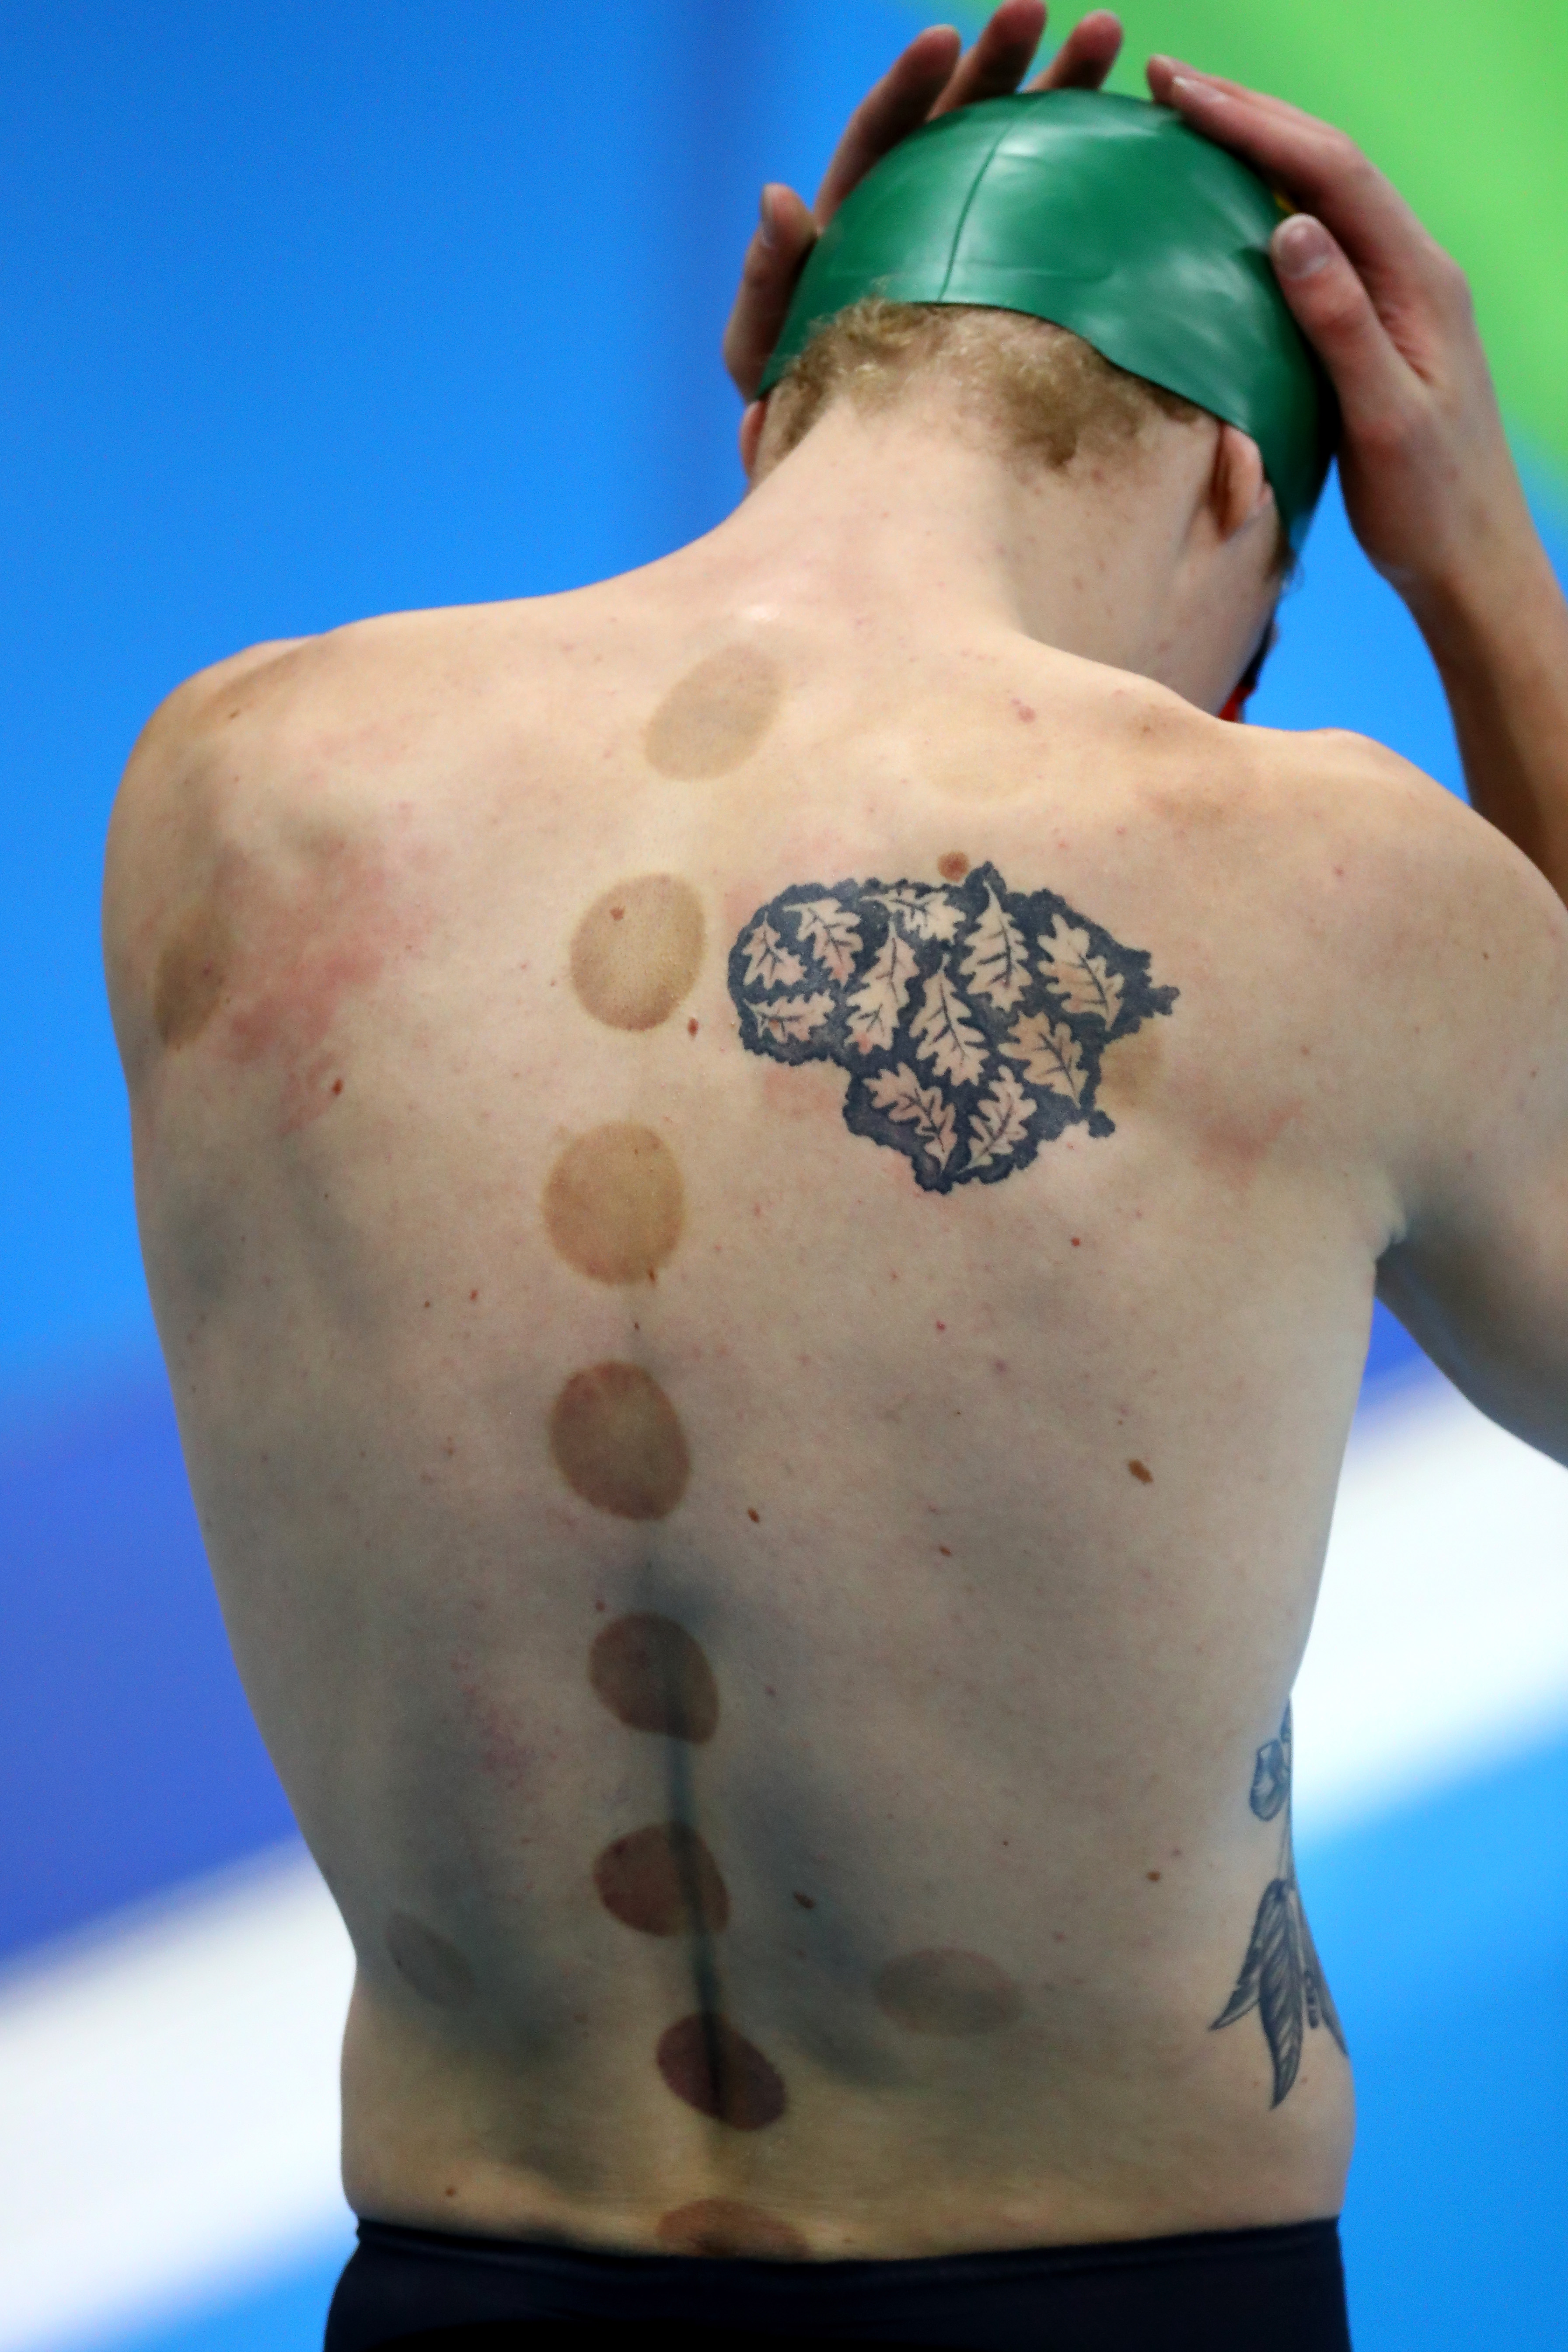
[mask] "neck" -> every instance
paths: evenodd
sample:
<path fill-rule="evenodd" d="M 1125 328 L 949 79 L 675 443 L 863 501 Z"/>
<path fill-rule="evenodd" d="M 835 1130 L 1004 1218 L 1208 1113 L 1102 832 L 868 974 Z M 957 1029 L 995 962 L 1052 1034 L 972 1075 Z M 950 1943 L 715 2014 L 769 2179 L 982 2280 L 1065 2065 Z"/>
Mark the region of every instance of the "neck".
<path fill-rule="evenodd" d="M 909 400 L 868 418 L 846 400 L 834 404 L 791 455 L 764 473 L 742 507 L 691 554 L 719 572 L 725 592 L 764 604 L 781 618 L 854 617 L 862 627 L 887 623 L 950 643 L 955 630 L 996 626 L 1090 660 L 1147 677 L 1212 709 L 1229 695 L 1257 638 L 1259 617 L 1223 593 L 1226 551 L 1205 523 L 1215 432 L 1205 424 L 1161 427 L 1155 441 L 1100 462 L 1081 456 L 1064 470 L 1011 458 L 940 403 Z"/>

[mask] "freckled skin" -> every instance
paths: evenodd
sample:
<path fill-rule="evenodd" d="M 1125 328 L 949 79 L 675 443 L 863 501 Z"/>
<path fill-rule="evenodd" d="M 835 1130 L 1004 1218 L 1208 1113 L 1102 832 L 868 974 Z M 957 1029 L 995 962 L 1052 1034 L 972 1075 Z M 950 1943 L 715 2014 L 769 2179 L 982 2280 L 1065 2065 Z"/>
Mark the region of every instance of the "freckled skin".
<path fill-rule="evenodd" d="M 454 1944 L 408 1914 L 395 1912 L 388 1921 L 385 1932 L 385 1947 L 399 1974 L 422 1999 L 441 2009 L 457 2010 L 467 2007 L 474 1997 L 475 1982 L 468 1961 Z"/>
<path fill-rule="evenodd" d="M 728 773 L 753 756 L 773 722 L 784 694 L 783 676 L 773 658 L 751 646 L 736 645 L 703 660 L 674 687 L 658 709 L 646 731 L 643 749 L 650 764 L 665 775 L 684 780 L 706 780 Z"/>
<path fill-rule="evenodd" d="M 592 1687 L 608 1709 L 627 1727 L 700 1745 L 712 1738 L 720 1717 L 719 1690 L 710 1664 L 698 1642 L 680 1625 L 655 1612 L 638 1612 L 615 1619 L 599 1633 L 590 1653 L 589 1677 Z"/>
<path fill-rule="evenodd" d="M 668 2029 L 660 2038 L 656 2054 L 658 2070 L 670 2092 L 697 2112 L 736 2131 L 752 2132 L 778 2123 L 786 2111 L 787 2096 L 784 2081 L 761 2051 L 736 2030 L 721 2012 L 704 2011 L 688 2016 Z"/>
<path fill-rule="evenodd" d="M 802 2259 L 810 2252 L 804 2236 L 774 2215 L 749 2203 L 728 2198 L 700 2199 L 661 2216 L 655 2231 L 658 2244 L 671 2252 L 700 2256 L 778 2260 Z"/>
<path fill-rule="evenodd" d="M 651 874 L 626 880 L 602 895 L 581 919 L 571 940 L 570 964 L 573 984 L 584 1011 L 611 1028 L 638 1032 L 657 1028 L 667 1020 L 693 987 L 703 955 L 704 922 L 701 901 L 689 884 L 672 875 Z"/>
<path fill-rule="evenodd" d="M 542 1201 L 544 1224 L 556 1251 L 577 1271 L 600 1283 L 625 1284 L 644 1281 L 669 1260 L 679 1242 L 684 1213 L 683 1189 L 677 1159 L 654 1130 L 626 1122 L 600 1127 L 569 1145 L 552 1171 Z"/>
<path fill-rule="evenodd" d="M 1014 2022 L 1022 2012 L 1023 2000 L 1016 1985 L 992 1961 L 981 1955 L 954 1948 L 913 1951 L 889 1962 L 879 1973 L 874 1990 L 878 2006 L 890 2021 L 910 2033 L 949 2039 L 993 2032 Z"/>
<path fill-rule="evenodd" d="M 594 1508 L 626 1520 L 664 1519 L 680 1504 L 690 1473 L 690 1458 L 678 1415 L 658 1383 L 636 1365 L 607 1361 L 574 1375 L 559 1393 L 550 1418 L 549 1446 L 558 1469 L 572 1489 Z"/>
<path fill-rule="evenodd" d="M 594 1883 L 605 1909 L 621 1923 L 649 1936 L 668 1937 L 704 1930 L 719 1933 L 730 1923 L 730 1898 L 718 1865 L 700 1834 L 683 1823 L 654 1824 L 615 1841 L 598 1856 L 594 1867 Z"/>

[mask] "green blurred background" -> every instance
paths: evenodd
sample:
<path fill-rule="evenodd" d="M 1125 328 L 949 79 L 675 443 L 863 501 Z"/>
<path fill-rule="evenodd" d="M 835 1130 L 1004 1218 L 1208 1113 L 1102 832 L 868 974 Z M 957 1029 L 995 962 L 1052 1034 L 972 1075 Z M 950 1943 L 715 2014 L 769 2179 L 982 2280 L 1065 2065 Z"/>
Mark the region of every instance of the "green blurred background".
<path fill-rule="evenodd" d="M 1128 43 L 1110 86 L 1143 93 L 1143 59 L 1160 51 L 1289 99 L 1349 132 L 1403 192 L 1433 233 L 1469 273 L 1484 337 L 1521 454 L 1568 488 L 1568 6 L 1563 0 L 1503 0 L 1483 11 L 1453 0 L 1132 0 L 1119 8 Z M 1086 9 L 1056 16 L 1047 37 L 1056 41 Z M 971 35 L 985 12 L 968 8 L 954 17 Z M 933 12 L 908 5 L 905 14 L 925 22 Z"/>

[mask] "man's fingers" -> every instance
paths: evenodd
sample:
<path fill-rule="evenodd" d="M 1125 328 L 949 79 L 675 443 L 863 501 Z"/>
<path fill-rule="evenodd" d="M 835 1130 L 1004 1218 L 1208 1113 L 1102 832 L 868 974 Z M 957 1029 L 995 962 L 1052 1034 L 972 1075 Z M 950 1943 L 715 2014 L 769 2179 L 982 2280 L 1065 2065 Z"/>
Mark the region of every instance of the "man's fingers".
<path fill-rule="evenodd" d="M 1410 207 L 1348 136 L 1286 104 L 1161 58 L 1149 61 L 1151 91 L 1206 136 L 1238 154 L 1296 205 L 1325 222 L 1379 297 L 1385 286 L 1408 297 L 1412 278 L 1433 278 L 1441 257 Z"/>
<path fill-rule="evenodd" d="M 961 37 L 953 27 L 939 26 L 928 28 L 915 38 L 857 108 L 840 139 L 817 193 L 814 212 L 819 227 L 826 224 L 848 193 L 882 156 L 926 120 L 957 71 L 962 53 Z"/>
<path fill-rule="evenodd" d="M 972 49 L 962 58 L 931 110 L 934 117 L 984 99 L 1013 93 L 1029 69 L 1044 33 L 1047 16 L 1044 0 L 1005 0 L 995 8 Z"/>
<path fill-rule="evenodd" d="M 1069 33 L 1047 68 L 1026 86 L 1031 90 L 1046 90 L 1065 88 L 1100 89 L 1115 63 L 1122 45 L 1123 34 L 1120 20 L 1109 11 L 1097 10 L 1081 19 Z"/>
<path fill-rule="evenodd" d="M 1281 289 L 1299 325 L 1323 362 L 1343 410 L 1348 438 L 1363 451 L 1397 437 L 1409 414 L 1415 384 L 1405 362 L 1378 317 L 1367 289 L 1344 251 L 1320 220 L 1300 213 L 1279 226 L 1271 241 L 1271 254 Z"/>
<path fill-rule="evenodd" d="M 723 340 L 723 357 L 729 373 L 744 398 L 752 399 L 765 365 L 782 330 L 800 268 L 816 236 L 816 222 L 803 199 L 787 186 L 774 184 L 763 189 L 759 226 L 746 252 L 740 287 Z"/>

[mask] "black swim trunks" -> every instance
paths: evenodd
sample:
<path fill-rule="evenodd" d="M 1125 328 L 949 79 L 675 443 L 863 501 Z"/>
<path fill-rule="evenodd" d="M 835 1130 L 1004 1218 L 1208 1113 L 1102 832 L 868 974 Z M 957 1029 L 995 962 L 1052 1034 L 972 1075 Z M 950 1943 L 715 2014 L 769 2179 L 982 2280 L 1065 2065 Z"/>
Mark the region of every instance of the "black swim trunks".
<path fill-rule="evenodd" d="M 1285 2226 L 1085 2246 L 900 2260 L 801 2262 L 590 2252 L 547 2242 L 468 2237 L 366 2221 L 334 2294 L 324 2352 L 599 2352 L 624 2344 L 629 2352 L 848 2352 L 858 2347 L 948 2347 L 948 2352 L 1351 2352 L 1337 2222 L 1331 2219 Z"/>

